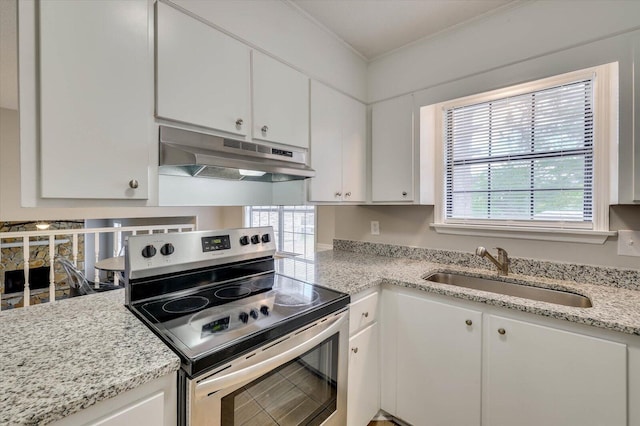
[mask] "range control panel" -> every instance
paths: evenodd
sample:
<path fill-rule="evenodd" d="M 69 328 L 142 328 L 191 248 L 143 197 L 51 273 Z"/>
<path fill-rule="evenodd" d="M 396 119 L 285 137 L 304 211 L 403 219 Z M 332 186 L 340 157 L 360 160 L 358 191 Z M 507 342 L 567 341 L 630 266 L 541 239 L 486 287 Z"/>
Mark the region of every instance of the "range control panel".
<path fill-rule="evenodd" d="M 233 229 L 140 235 L 130 236 L 126 242 L 125 271 L 131 278 L 146 277 L 171 272 L 227 263 L 242 260 L 271 256 L 275 253 L 275 244 L 272 227 L 260 227 L 256 228 L 241 228 Z M 157 269 L 167 269 L 162 271 Z"/>

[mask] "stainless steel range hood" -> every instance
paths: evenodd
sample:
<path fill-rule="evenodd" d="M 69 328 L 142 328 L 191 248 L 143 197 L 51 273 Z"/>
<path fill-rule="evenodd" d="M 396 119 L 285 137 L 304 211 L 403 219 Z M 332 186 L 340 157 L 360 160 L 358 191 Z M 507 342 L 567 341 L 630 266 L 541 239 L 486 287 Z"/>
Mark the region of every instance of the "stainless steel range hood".
<path fill-rule="evenodd" d="M 160 156 L 159 173 L 165 175 L 203 177 L 221 179 L 269 182 L 278 182 L 304 179 L 315 176 L 315 171 L 306 164 L 307 150 L 291 148 L 282 149 L 263 144 L 242 141 L 165 126 L 160 126 Z"/>

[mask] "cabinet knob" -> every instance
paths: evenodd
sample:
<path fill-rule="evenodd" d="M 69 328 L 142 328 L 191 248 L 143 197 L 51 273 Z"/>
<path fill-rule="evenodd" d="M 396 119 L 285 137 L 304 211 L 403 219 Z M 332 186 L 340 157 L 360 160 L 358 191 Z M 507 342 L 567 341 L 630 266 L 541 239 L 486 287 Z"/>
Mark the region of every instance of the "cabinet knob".
<path fill-rule="evenodd" d="M 465 323 L 467 326 L 471 326 L 473 324 L 472 320 L 468 319 L 465 322 Z"/>
<path fill-rule="evenodd" d="M 351 348 L 351 350 L 354 354 L 358 352 L 358 347 L 355 347 Z"/>
<path fill-rule="evenodd" d="M 362 316 L 365 316 L 363 317 L 368 318 L 369 314 L 368 312 L 364 312 L 363 314 L 362 312 Z"/>
<path fill-rule="evenodd" d="M 342 196 L 342 193 L 341 192 L 337 192 L 336 191 L 335 196 L 338 197 Z"/>
<path fill-rule="evenodd" d="M 261 131 L 261 132 L 266 134 L 268 131 L 268 127 L 269 126 L 266 125 L 262 126 Z"/>
<path fill-rule="evenodd" d="M 406 197 L 408 193 L 405 191 L 403 191 L 402 194 L 403 197 Z"/>
<path fill-rule="evenodd" d="M 133 189 L 137 189 L 139 186 L 139 182 L 135 179 L 133 179 L 129 181 L 129 187 Z"/>
<path fill-rule="evenodd" d="M 238 128 L 242 127 L 243 123 L 243 119 L 242 118 L 238 118 L 235 122 L 236 127 Z"/>
<path fill-rule="evenodd" d="M 500 328 L 499 327 L 498 332 L 500 335 L 504 335 L 506 334 L 506 330 L 502 328 Z"/>
<path fill-rule="evenodd" d="M 350 197 L 351 196 L 351 192 L 346 192 L 345 195 L 346 197 Z"/>

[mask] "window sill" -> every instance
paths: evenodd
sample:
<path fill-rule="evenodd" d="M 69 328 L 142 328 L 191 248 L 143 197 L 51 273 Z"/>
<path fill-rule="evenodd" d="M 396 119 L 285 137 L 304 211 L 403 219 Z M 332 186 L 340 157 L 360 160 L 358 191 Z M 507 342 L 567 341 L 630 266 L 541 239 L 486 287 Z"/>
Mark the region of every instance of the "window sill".
<path fill-rule="evenodd" d="M 546 228 L 531 228 L 494 226 L 455 224 L 431 223 L 429 226 L 435 228 L 436 232 L 444 234 L 509 238 L 550 241 L 569 242 L 591 244 L 603 244 L 609 237 L 618 235 L 616 231 L 601 231 L 568 229 Z"/>

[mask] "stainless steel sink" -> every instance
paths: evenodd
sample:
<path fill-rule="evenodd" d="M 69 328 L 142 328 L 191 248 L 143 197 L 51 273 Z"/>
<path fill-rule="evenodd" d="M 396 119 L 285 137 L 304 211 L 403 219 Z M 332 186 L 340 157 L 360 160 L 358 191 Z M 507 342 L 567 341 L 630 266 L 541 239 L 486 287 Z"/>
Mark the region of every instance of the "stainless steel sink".
<path fill-rule="evenodd" d="M 435 273 L 425 278 L 429 281 L 501 294 L 574 307 L 588 308 L 592 306 L 591 300 L 584 296 L 566 291 L 555 290 L 502 281 L 495 280 L 488 278 L 483 278 L 467 276 L 462 274 L 446 273 Z"/>

